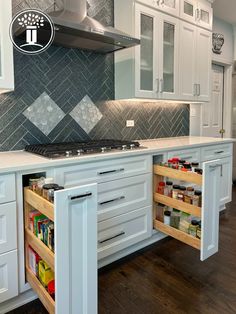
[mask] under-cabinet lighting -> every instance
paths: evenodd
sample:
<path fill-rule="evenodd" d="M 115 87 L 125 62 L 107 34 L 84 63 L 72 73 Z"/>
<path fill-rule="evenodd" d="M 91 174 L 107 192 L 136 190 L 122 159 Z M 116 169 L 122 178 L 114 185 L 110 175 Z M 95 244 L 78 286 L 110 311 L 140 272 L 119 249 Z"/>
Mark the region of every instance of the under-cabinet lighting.
<path fill-rule="evenodd" d="M 133 99 L 123 99 L 119 100 L 119 99 L 114 100 L 114 101 L 121 102 L 130 102 L 147 103 L 153 103 L 170 104 L 202 104 L 202 102 L 194 101 L 185 101 L 177 100 L 179 101 L 171 100 L 163 100 L 149 99 L 145 99 L 139 98 L 141 99 L 135 98 L 131 98 Z"/>

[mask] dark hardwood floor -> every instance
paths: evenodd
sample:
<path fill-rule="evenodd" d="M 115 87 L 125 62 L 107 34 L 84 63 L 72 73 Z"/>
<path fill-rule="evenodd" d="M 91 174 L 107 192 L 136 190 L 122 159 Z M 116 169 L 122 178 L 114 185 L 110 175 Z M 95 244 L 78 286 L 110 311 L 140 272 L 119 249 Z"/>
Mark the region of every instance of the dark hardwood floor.
<path fill-rule="evenodd" d="M 199 257 L 199 252 L 173 239 L 166 239 L 115 264 L 109 266 L 99 272 L 99 314 L 136 314 L 189 313 L 214 314 L 218 313 L 225 314 L 236 313 L 236 189 L 234 188 L 233 202 L 227 207 L 227 211 L 221 215 L 220 222 L 220 246 L 219 253 L 209 259 L 205 262 L 200 262 Z M 45 314 L 47 313 L 38 300 L 9 313 L 12 314 Z"/>

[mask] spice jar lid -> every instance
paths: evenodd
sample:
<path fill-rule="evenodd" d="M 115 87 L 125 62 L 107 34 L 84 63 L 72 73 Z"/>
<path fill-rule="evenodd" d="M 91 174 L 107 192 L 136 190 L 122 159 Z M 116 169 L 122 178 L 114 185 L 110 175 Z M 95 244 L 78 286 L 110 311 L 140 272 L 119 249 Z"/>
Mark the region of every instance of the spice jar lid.
<path fill-rule="evenodd" d="M 65 188 L 61 186 L 59 186 L 53 189 L 56 191 L 63 190 Z"/>
<path fill-rule="evenodd" d="M 178 185 L 173 185 L 174 190 L 175 189 L 179 189 L 181 187 Z"/>
<path fill-rule="evenodd" d="M 166 211 L 165 210 L 164 215 L 170 217 L 171 216 L 171 212 L 170 211 Z"/>
<path fill-rule="evenodd" d="M 184 160 L 179 160 L 179 163 L 182 164 L 186 163 L 186 161 Z"/>
<path fill-rule="evenodd" d="M 165 186 L 165 182 L 159 182 L 159 186 Z"/>
<path fill-rule="evenodd" d="M 45 184 L 44 186 L 43 184 L 43 189 L 47 190 L 54 189 L 58 188 L 59 187 L 58 184 Z"/>
<path fill-rule="evenodd" d="M 199 163 L 195 162 L 192 162 L 192 166 L 196 167 L 199 166 Z"/>
<path fill-rule="evenodd" d="M 173 185 L 173 182 L 169 181 L 168 182 L 167 180 L 166 185 L 171 186 Z"/>
<path fill-rule="evenodd" d="M 196 168 L 195 171 L 196 173 L 201 174 L 203 173 L 203 170 L 199 168 Z"/>
<path fill-rule="evenodd" d="M 186 169 L 190 169 L 191 168 L 191 164 L 187 162 L 186 163 L 185 161 L 184 166 Z"/>
<path fill-rule="evenodd" d="M 191 223 L 192 225 L 197 226 L 199 225 L 199 221 L 195 220 L 192 220 Z"/>
<path fill-rule="evenodd" d="M 180 186 L 180 190 L 182 191 L 186 191 L 186 187 L 184 186 Z"/>
<path fill-rule="evenodd" d="M 187 187 L 187 191 L 192 192 L 194 191 L 194 188 L 192 187 Z"/>
<path fill-rule="evenodd" d="M 195 193 L 196 196 L 201 196 L 202 194 L 202 192 L 198 190 L 196 190 Z"/>

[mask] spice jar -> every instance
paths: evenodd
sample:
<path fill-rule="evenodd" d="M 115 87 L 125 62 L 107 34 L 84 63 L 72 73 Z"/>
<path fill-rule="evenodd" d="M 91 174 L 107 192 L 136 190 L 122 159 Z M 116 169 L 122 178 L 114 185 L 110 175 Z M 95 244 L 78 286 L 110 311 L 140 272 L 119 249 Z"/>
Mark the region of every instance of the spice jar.
<path fill-rule="evenodd" d="M 181 215 L 179 210 L 173 209 L 173 211 L 170 218 L 170 226 L 177 229 L 179 228 L 180 218 Z"/>
<path fill-rule="evenodd" d="M 45 184 L 43 187 L 43 197 L 48 200 L 50 201 L 50 198 L 52 194 L 52 191 L 49 190 L 54 190 L 54 189 L 59 187 L 58 184 Z"/>
<path fill-rule="evenodd" d="M 193 197 L 194 195 L 194 188 L 192 187 L 187 187 L 186 194 L 187 195 L 190 197 Z"/>
<path fill-rule="evenodd" d="M 202 193 L 201 191 L 195 191 L 194 196 L 192 198 L 192 205 L 196 206 L 201 207 L 201 203 Z"/>
<path fill-rule="evenodd" d="M 192 167 L 192 171 L 195 172 L 195 170 L 199 168 L 199 163 L 195 162 L 194 161 L 191 165 Z"/>
<path fill-rule="evenodd" d="M 42 177 L 38 180 L 38 183 L 36 189 L 36 193 L 40 195 L 41 196 L 42 196 L 43 186 L 45 183 L 45 179 L 46 178 Z"/>
<path fill-rule="evenodd" d="M 197 238 L 200 239 L 201 239 L 201 221 L 198 222 L 197 234 Z"/>
<path fill-rule="evenodd" d="M 172 197 L 173 182 L 169 181 L 167 181 L 166 184 L 167 196 Z"/>
<path fill-rule="evenodd" d="M 57 191 L 63 190 L 65 188 L 63 186 L 60 186 L 56 187 L 52 190 L 48 190 L 52 192 L 51 193 L 49 192 L 51 195 L 48 197 L 51 199 L 48 199 L 52 202 L 54 202 L 54 193 Z"/>
<path fill-rule="evenodd" d="M 159 182 L 157 190 L 158 193 L 164 195 L 165 186 L 165 182 Z"/>
<path fill-rule="evenodd" d="M 164 205 L 160 203 L 159 202 L 156 208 L 156 219 L 159 221 L 164 222 L 164 213 L 165 205 Z"/>
<path fill-rule="evenodd" d="M 203 174 L 203 170 L 199 168 L 196 168 L 195 171 L 197 174 L 202 175 Z"/>
<path fill-rule="evenodd" d="M 192 204 L 192 197 L 191 197 L 187 195 L 185 195 L 184 198 L 184 202 L 189 203 L 187 204 Z"/>
<path fill-rule="evenodd" d="M 189 171 L 193 170 L 192 169 L 191 164 L 189 162 L 185 162 L 183 166 L 185 166 L 183 167 Z"/>
<path fill-rule="evenodd" d="M 180 186 L 178 193 L 178 197 L 177 195 L 179 201 L 184 201 L 184 197 L 186 193 L 186 187 L 184 186 Z"/>
<path fill-rule="evenodd" d="M 36 192 L 38 184 L 38 183 L 40 179 L 36 178 L 30 178 L 29 181 L 29 186 L 32 191 Z"/>
<path fill-rule="evenodd" d="M 194 237 L 198 236 L 197 235 L 197 230 L 199 226 L 199 224 L 197 220 L 192 220 L 190 225 L 189 228 L 189 234 L 193 236 Z"/>
<path fill-rule="evenodd" d="M 178 199 L 178 194 L 180 187 L 179 185 L 173 185 L 172 196 L 173 199 Z"/>
<path fill-rule="evenodd" d="M 164 214 L 164 224 L 169 225 L 170 225 L 170 221 L 171 213 L 170 211 L 165 211 Z"/>

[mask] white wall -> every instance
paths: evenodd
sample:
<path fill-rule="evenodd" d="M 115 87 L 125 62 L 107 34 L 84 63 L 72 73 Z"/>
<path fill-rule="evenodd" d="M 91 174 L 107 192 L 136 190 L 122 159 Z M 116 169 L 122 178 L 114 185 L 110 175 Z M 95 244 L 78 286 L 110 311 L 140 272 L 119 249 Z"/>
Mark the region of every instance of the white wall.
<path fill-rule="evenodd" d="M 226 22 L 215 17 L 214 16 L 213 23 L 213 33 L 220 33 L 224 35 L 225 41 L 225 42 L 222 49 L 222 54 L 220 55 L 213 53 L 213 60 L 217 62 L 224 63 L 232 63 L 234 59 L 234 39 L 233 26 L 230 24 Z"/>

